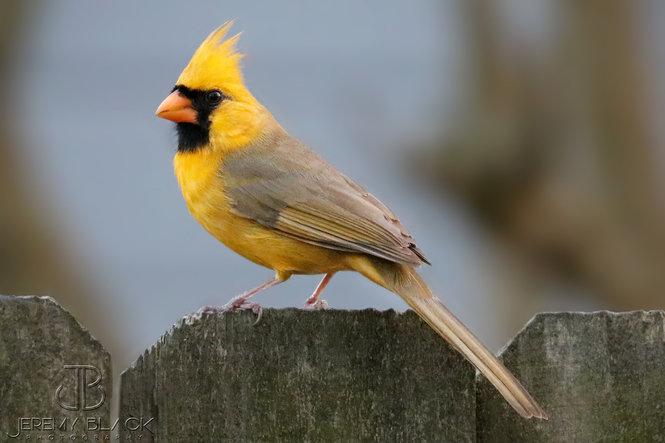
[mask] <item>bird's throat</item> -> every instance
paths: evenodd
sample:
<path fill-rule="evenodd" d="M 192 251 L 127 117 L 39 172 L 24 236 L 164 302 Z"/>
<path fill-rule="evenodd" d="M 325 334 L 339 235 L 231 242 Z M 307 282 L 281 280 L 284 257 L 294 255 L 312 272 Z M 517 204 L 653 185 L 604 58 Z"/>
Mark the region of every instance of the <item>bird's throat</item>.
<path fill-rule="evenodd" d="M 210 142 L 210 130 L 209 125 L 202 126 L 202 125 L 191 123 L 177 123 L 176 127 L 178 138 L 178 152 L 195 152 L 202 148 Z"/>

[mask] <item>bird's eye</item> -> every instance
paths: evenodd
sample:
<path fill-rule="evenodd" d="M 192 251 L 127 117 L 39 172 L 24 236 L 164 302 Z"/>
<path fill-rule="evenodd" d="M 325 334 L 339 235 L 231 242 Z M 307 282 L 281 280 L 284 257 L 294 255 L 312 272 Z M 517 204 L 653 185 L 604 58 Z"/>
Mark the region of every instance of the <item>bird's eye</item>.
<path fill-rule="evenodd" d="M 206 95 L 206 99 L 210 105 L 216 105 L 218 104 L 222 101 L 223 95 L 220 91 L 216 90 L 215 90 L 208 92 Z"/>

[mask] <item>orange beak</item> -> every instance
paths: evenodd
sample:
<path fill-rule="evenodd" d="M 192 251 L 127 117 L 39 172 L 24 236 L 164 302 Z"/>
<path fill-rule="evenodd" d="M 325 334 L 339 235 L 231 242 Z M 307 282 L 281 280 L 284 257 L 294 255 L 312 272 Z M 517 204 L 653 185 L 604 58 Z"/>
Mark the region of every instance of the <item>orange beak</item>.
<path fill-rule="evenodd" d="M 162 101 L 156 111 L 156 116 L 178 123 L 197 123 L 197 114 L 190 100 L 179 93 L 179 91 L 174 91 Z"/>

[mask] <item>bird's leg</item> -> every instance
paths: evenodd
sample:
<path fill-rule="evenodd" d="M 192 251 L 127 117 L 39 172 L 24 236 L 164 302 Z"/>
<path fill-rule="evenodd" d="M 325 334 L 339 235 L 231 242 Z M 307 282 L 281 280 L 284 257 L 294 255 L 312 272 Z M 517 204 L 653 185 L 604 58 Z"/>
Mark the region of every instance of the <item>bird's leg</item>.
<path fill-rule="evenodd" d="M 315 310 L 328 309 L 328 305 L 326 301 L 319 298 L 322 293 L 330 281 L 334 274 L 334 272 L 330 273 L 327 273 L 320 282 L 312 294 L 307 300 L 305 304 L 304 309 L 311 310 Z"/>
<path fill-rule="evenodd" d="M 262 312 L 262 308 L 258 303 L 250 302 L 249 299 L 254 296 L 263 291 L 284 281 L 286 279 L 280 277 L 278 274 L 274 278 L 267 281 L 255 288 L 245 292 L 231 299 L 231 300 L 221 307 L 204 306 L 199 312 L 202 314 L 212 314 L 222 312 L 235 312 L 243 310 L 252 310 L 258 317 L 256 321 L 257 324 L 261 317 Z"/>
<path fill-rule="evenodd" d="M 257 303 L 248 301 L 250 298 L 265 290 L 284 281 L 276 277 L 265 282 L 259 286 L 231 299 L 227 304 L 222 307 L 222 311 L 227 312 L 236 312 L 242 310 L 252 310 L 258 317 L 256 321 L 258 323 L 261 317 L 262 311 L 262 307 Z"/>

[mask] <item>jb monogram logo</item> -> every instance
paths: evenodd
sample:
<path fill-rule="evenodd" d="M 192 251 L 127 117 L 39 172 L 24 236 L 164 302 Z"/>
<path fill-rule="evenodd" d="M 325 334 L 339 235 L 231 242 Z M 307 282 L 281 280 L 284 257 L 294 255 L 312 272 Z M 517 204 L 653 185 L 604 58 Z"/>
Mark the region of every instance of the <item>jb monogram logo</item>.
<path fill-rule="evenodd" d="M 73 411 L 89 411 L 94 410 L 102 406 L 106 398 L 106 392 L 101 384 L 102 380 L 102 375 L 98 368 L 91 365 L 65 365 L 64 368 L 72 371 L 74 375 L 74 386 L 73 393 L 69 396 L 75 399 L 74 403 L 68 403 L 65 397 L 66 390 L 64 384 L 60 384 L 56 390 L 55 395 L 55 401 L 62 409 Z M 88 390 L 94 390 L 97 394 L 96 400 L 91 400 L 88 394 Z M 93 401 L 93 404 L 89 404 L 88 401 Z"/>
<path fill-rule="evenodd" d="M 101 370 L 90 364 L 71 364 L 63 366 L 64 375 L 55 389 L 51 399 L 64 413 L 60 416 L 35 416 L 18 418 L 15 432 L 5 433 L 10 439 L 31 440 L 119 440 L 121 432 L 128 439 L 135 441 L 152 438 L 151 425 L 155 419 L 131 416 L 116 419 L 110 423 L 108 419 L 108 409 L 97 412 L 91 412 L 101 408 L 107 400 L 107 393 L 104 386 L 104 376 Z"/>

